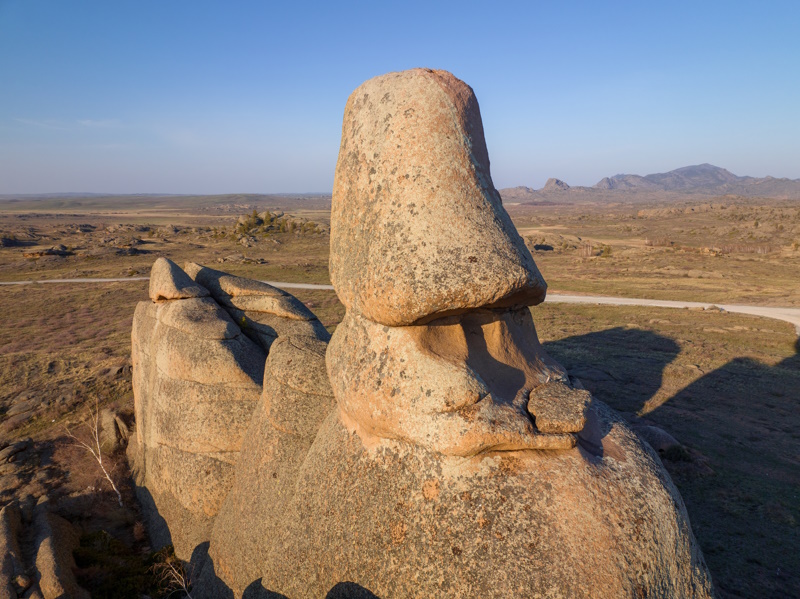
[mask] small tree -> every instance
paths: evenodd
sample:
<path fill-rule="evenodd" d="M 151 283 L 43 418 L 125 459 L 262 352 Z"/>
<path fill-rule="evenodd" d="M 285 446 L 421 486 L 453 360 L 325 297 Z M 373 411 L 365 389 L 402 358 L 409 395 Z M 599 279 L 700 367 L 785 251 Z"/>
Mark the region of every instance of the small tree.
<path fill-rule="evenodd" d="M 98 464 L 104 476 L 117 496 L 119 506 L 123 508 L 123 503 L 121 494 L 114 482 L 105 466 L 101 449 L 100 436 L 100 427 L 99 420 L 100 416 L 99 401 L 96 397 L 96 404 L 94 409 L 89 408 L 90 418 L 83 422 L 91 437 L 89 443 L 85 442 L 77 437 L 67 426 L 66 429 L 66 435 L 74 440 L 74 445 L 82 448 L 89 452 Z"/>
<path fill-rule="evenodd" d="M 174 550 L 172 546 L 167 546 L 158 553 L 160 560 L 153 564 L 150 570 L 154 574 L 161 591 L 165 597 L 171 597 L 176 594 L 183 594 L 186 598 L 193 599 L 190 592 L 193 585 L 193 569 L 191 564 L 186 565 L 174 555 Z"/>

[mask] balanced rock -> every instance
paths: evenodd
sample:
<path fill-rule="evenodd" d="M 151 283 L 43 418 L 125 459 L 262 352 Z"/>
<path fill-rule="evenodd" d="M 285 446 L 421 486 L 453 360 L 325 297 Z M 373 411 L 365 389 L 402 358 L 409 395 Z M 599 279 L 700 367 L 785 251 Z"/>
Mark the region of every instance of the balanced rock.
<path fill-rule="evenodd" d="M 133 385 L 135 403 L 136 431 L 128 449 L 137 485 L 137 494 L 142 504 L 153 541 L 158 546 L 173 544 L 177 555 L 188 559 L 196 546 L 208 540 L 213 520 L 234 479 L 234 468 L 244 435 L 261 393 L 266 354 L 264 350 L 244 335 L 228 313 L 214 301 L 207 290 L 194 282 L 176 264 L 160 258 L 154 266 L 153 280 L 158 278 L 158 301 L 139 302 L 134 316 L 132 338 Z M 176 295 L 162 292 L 170 289 L 182 291 L 176 299 L 164 299 Z"/>
<path fill-rule="evenodd" d="M 374 78 L 355 91 L 348 101 L 332 202 L 331 278 L 348 312 L 332 336 L 326 360 L 337 407 L 323 422 L 285 499 L 280 522 L 275 522 L 260 577 L 263 590 L 289 597 L 323 597 L 344 582 L 380 597 L 711 597 L 711 583 L 680 497 L 657 457 L 611 410 L 574 385 L 564 369 L 545 353 L 538 341 L 529 306 L 544 299 L 545 285 L 493 189 L 477 103 L 469 87 L 445 72 L 416 70 Z"/>
<path fill-rule="evenodd" d="M 251 372 L 244 366 L 226 371 L 188 341 L 163 342 L 160 326 L 217 346 L 246 338 L 237 325 L 257 331 L 258 350 L 268 349 L 262 396 L 249 415 L 235 419 L 227 455 L 236 460 L 224 485 L 197 471 L 192 493 L 209 507 L 202 534 L 194 533 L 195 597 L 384 597 L 629 597 L 706 599 L 714 596 L 711 582 L 679 495 L 657 456 L 616 414 L 581 387 L 539 344 L 530 307 L 543 301 L 547 287 L 494 190 L 477 102 L 471 88 L 448 73 L 419 69 L 371 79 L 356 90 L 347 102 L 332 202 L 330 271 L 346 314 L 330 340 L 297 305 L 270 288 L 191 265 L 187 267 L 199 287 L 210 290 L 211 296 L 140 305 L 134 323 L 134 379 L 137 391 L 137 436 L 143 430 L 145 450 L 175 445 L 155 416 L 157 402 L 191 412 L 189 390 L 150 380 L 205 376 L 219 389 L 223 378 L 233 384 Z M 147 459 L 147 490 L 177 498 L 180 494 L 172 453 L 167 460 Z M 220 441 L 218 429 L 204 423 L 193 436 L 171 428 L 181 445 L 202 456 Z M 189 523 L 164 502 L 158 508 L 173 532 L 197 525 Z M 271 318 L 304 325 L 301 329 L 273 327 Z M 189 546 L 185 539 L 175 549 L 186 560 Z"/>
<path fill-rule="evenodd" d="M 358 312 L 374 322 L 392 326 L 415 324 L 422 320 L 484 306 L 497 307 L 536 304 L 544 299 L 546 286 L 529 253 L 510 220 L 491 181 L 488 156 L 478 104 L 471 88 L 448 72 L 418 69 L 386 75 L 367 81 L 349 97 L 345 110 L 341 144 L 334 182 L 331 222 L 330 274 L 338 295 L 348 310 Z"/>

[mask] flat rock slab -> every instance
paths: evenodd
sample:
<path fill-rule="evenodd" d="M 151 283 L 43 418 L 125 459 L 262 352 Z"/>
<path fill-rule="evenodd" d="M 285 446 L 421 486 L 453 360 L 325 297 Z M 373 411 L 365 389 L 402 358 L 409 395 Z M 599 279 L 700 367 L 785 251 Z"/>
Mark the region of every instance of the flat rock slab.
<path fill-rule="evenodd" d="M 580 432 L 586 424 L 586 415 L 592 399 L 591 395 L 587 390 L 573 388 L 561 381 L 553 381 L 540 385 L 531 391 L 527 407 L 528 411 L 534 416 L 537 429 L 543 433 L 568 432 Z"/>

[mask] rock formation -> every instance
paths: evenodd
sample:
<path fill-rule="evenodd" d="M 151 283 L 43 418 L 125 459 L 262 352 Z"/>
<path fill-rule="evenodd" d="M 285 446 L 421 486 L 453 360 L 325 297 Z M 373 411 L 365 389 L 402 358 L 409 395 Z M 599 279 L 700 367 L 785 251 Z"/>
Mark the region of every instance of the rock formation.
<path fill-rule="evenodd" d="M 207 522 L 193 555 L 198 574 L 194 597 L 590 597 L 709 598 L 714 592 L 681 499 L 655 453 L 607 407 L 590 396 L 539 344 L 530 308 L 545 299 L 546 285 L 493 188 L 477 100 L 468 86 L 446 72 L 418 69 L 374 78 L 357 89 L 347 102 L 333 194 L 330 268 L 333 285 L 347 312 L 326 348 L 327 334 L 297 314 L 279 323 L 260 314 L 297 305 L 267 290 L 251 301 L 252 284 L 189 265 L 194 284 L 212 294 L 204 298 L 170 266 L 169 293 L 150 294 L 157 303 L 138 308 L 134 336 L 137 394 L 137 437 L 154 452 L 163 426 L 143 405 L 184 405 L 183 390 L 153 386 L 157 361 L 209 364 L 195 349 L 173 342 L 170 357 L 159 357 L 161 327 L 177 327 L 169 309 L 196 314 L 187 330 L 212 345 L 250 339 L 204 314 L 198 305 L 222 306 L 268 354 L 262 394 L 244 432 L 244 411 L 229 437 L 233 474 L 207 492 L 201 475 L 193 491 L 208 500 Z M 181 492 L 158 470 L 210 450 L 208 440 L 196 452 L 147 463 L 145 485 L 174 502 Z M 161 511 L 174 537 L 186 521 Z M 243 366 L 235 373 L 216 373 L 216 385 L 248 371 Z M 201 425 L 194 440 L 216 438 Z"/>
<path fill-rule="evenodd" d="M 16 599 L 22 597 L 37 599 L 89 599 L 89 593 L 78 585 L 73 570 L 77 567 L 72 553 L 79 545 L 79 534 L 68 521 L 50 512 L 47 501 L 42 499 L 26 517 L 20 509 L 17 501 L 11 502 L 0 510 L 0 599 Z M 31 544 L 26 548 L 26 542 Z"/>
<path fill-rule="evenodd" d="M 227 312 L 214 301 L 207 289 L 196 283 L 174 263 L 161 257 L 152 267 L 149 302 L 140 302 L 134 315 L 132 341 L 133 382 L 137 428 L 128 450 L 137 484 L 138 496 L 149 516 L 150 533 L 156 546 L 173 543 L 177 554 L 189 556 L 196 545 L 208 541 L 211 523 L 233 481 L 234 467 L 245 431 L 260 395 L 266 352 L 244 335 Z"/>
<path fill-rule="evenodd" d="M 479 307 L 500 307 L 540 303 L 544 298 L 546 286 L 493 188 L 477 100 L 470 88 L 446 72 L 420 70 L 386 75 L 369 81 L 350 96 L 346 108 L 332 200 L 330 273 L 337 294 L 348 310 L 356 310 L 375 323 L 392 326 L 417 324 L 424 320 Z"/>
<path fill-rule="evenodd" d="M 555 178 L 549 178 L 546 182 L 545 186 L 542 189 L 542 191 L 566 191 L 570 189 L 570 186 L 565 182 L 559 179 Z"/>
<path fill-rule="evenodd" d="M 334 406 L 323 360 L 329 334 L 316 317 L 296 298 L 267 284 L 235 276 L 189 262 L 185 271 L 164 257 L 156 261 L 151 271 L 150 300 L 138 304 L 134 318 L 132 338 L 133 379 L 137 428 L 128 450 L 137 485 L 137 494 L 146 512 L 150 533 L 156 546 L 173 544 L 177 555 L 188 561 L 197 548 L 209 542 L 213 523 L 237 476 L 249 481 L 247 460 L 241 473 L 235 468 L 241 448 L 264 442 L 268 421 L 285 433 L 310 435 L 307 445 L 313 441 L 315 420 L 320 421 Z M 306 391 L 325 405 L 302 406 Z M 267 401 L 271 416 L 266 415 L 260 399 L 265 378 Z"/>
<path fill-rule="evenodd" d="M 248 337 L 268 352 L 274 340 L 279 336 L 297 335 L 321 337 L 327 341 L 329 335 L 317 318 L 299 301 L 289 294 L 268 284 L 238 277 L 189 262 L 186 266 L 187 273 L 196 281 L 208 289 L 213 297 L 230 315 Z"/>

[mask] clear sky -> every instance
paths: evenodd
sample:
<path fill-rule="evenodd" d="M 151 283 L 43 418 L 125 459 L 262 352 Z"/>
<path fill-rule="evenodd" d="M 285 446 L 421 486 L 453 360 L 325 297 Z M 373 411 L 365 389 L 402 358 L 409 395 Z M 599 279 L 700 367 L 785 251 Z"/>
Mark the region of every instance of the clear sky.
<path fill-rule="evenodd" d="M 331 191 L 345 99 L 362 81 L 386 72 L 422 66 L 449 70 L 472 86 L 481 106 L 495 185 L 541 187 L 548 177 L 558 177 L 573 185 L 592 185 L 605 176 L 621 173 L 649 174 L 707 161 L 740 175 L 800 177 L 800 3 L 796 1 L 544 2 L 413 2 L 306 2 L 167 0 L 0 0 L 0 193 L 79 192 L 261 193 Z"/>

